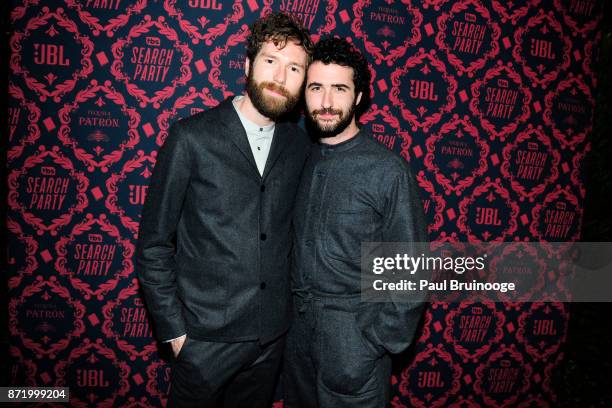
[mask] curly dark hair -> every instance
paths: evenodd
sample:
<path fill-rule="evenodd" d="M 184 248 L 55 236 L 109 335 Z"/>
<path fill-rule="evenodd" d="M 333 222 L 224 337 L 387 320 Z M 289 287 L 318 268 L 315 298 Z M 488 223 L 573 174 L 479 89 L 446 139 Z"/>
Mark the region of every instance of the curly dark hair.
<path fill-rule="evenodd" d="M 325 64 L 335 64 L 353 69 L 353 80 L 355 87 L 355 95 L 362 91 L 362 99 L 359 105 L 360 107 L 367 106 L 369 101 L 371 76 L 367 61 L 363 54 L 352 44 L 344 39 L 332 37 L 327 37 L 322 39 L 315 45 L 311 59 L 311 63 L 319 61 Z"/>
<path fill-rule="evenodd" d="M 312 53 L 313 45 L 308 29 L 290 15 L 280 12 L 273 12 L 255 21 L 251 28 L 251 34 L 248 40 L 246 52 L 250 61 L 253 62 L 264 43 L 268 41 L 273 41 L 276 46 L 280 48 L 284 47 L 288 41 L 294 41 L 303 47 L 309 57 Z"/>

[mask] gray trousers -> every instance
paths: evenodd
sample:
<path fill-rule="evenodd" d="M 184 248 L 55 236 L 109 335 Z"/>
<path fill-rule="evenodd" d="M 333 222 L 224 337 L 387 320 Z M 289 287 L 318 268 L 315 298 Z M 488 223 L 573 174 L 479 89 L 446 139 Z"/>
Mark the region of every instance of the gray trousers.
<path fill-rule="evenodd" d="M 173 362 L 171 372 L 171 386 L 167 407 L 172 408 L 194 407 L 209 408 L 219 407 L 232 408 L 252 407 L 257 408 L 267 408 L 271 406 L 279 374 L 285 337 L 283 336 L 271 343 L 262 346 L 257 341 L 230 343 L 212 342 L 195 340 L 188 336 L 179 354 Z"/>
<path fill-rule="evenodd" d="M 355 314 L 351 302 L 344 299 L 332 298 L 314 299 L 305 303 L 298 297 L 296 303 L 293 323 L 286 340 L 283 376 L 284 408 L 382 408 L 388 405 L 389 399 L 391 368 L 391 360 L 388 354 L 378 349 L 367 340 L 357 326 Z"/>

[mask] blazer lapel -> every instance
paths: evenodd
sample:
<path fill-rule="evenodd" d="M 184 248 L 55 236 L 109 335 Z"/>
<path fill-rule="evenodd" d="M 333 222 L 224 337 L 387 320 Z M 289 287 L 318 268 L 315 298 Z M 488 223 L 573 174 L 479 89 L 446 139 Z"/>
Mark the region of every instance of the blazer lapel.
<path fill-rule="evenodd" d="M 274 166 L 282 152 L 288 145 L 292 136 L 288 131 L 287 133 L 285 126 L 281 123 L 276 123 L 272 143 L 269 154 L 267 159 L 262 178 L 265 179 L 268 175 Z"/>
<path fill-rule="evenodd" d="M 258 177 L 260 177 L 259 171 L 256 164 L 246 133 L 238 115 L 233 107 L 232 98 L 229 98 L 220 105 L 219 113 L 221 114 L 221 121 L 227 129 L 230 138 L 235 145 L 252 167 Z"/>

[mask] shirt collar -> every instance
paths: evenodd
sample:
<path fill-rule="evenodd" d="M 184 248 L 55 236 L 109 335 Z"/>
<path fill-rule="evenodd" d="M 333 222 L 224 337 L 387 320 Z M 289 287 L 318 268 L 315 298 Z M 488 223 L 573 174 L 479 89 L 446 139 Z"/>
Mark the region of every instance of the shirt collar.
<path fill-rule="evenodd" d="M 260 133 L 264 136 L 270 134 L 274 129 L 275 125 L 273 122 L 271 125 L 261 126 L 251 121 L 243 115 L 237 107 L 237 103 L 244 95 L 239 95 L 232 98 L 233 106 L 238 115 L 241 122 L 247 134 L 256 134 Z"/>
<path fill-rule="evenodd" d="M 346 151 L 360 144 L 364 141 L 364 132 L 360 129 L 357 134 L 351 138 L 347 140 L 337 144 L 333 145 L 327 144 L 320 142 L 320 148 L 322 154 L 332 154 L 336 152 L 341 152 Z"/>

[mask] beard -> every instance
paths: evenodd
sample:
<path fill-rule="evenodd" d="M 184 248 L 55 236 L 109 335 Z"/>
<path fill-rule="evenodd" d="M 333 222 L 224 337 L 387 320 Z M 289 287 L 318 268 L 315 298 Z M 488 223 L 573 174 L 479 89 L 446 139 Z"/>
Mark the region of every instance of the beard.
<path fill-rule="evenodd" d="M 351 123 L 355 113 L 356 107 L 355 101 L 354 100 L 348 111 L 344 112 L 342 110 L 329 108 L 310 111 L 307 110 L 307 116 L 308 122 L 318 131 L 320 138 L 328 138 L 336 136 L 345 130 Z M 338 115 L 337 121 L 318 121 L 317 116 L 322 114 L 333 114 Z"/>
<path fill-rule="evenodd" d="M 291 112 L 300 100 L 301 91 L 295 94 L 291 94 L 286 88 L 273 82 L 264 81 L 259 83 L 253 78 L 252 71 L 252 67 L 250 67 L 247 78 L 246 91 L 254 107 L 264 116 L 274 121 L 276 121 L 287 114 Z M 284 96 L 285 98 L 268 96 L 264 94 L 264 89 L 271 90 Z"/>

